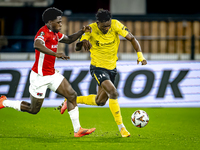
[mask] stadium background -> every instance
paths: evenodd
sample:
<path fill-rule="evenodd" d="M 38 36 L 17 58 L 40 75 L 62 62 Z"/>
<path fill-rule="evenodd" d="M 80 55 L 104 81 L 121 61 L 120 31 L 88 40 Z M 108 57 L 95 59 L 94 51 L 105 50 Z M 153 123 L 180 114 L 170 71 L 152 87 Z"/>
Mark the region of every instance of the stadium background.
<path fill-rule="evenodd" d="M 37 115 L 32 115 L 9 108 L 0 109 L 0 149 L 7 150 L 32 150 L 72 149 L 85 150 L 91 149 L 100 150 L 105 149 L 128 150 L 132 149 L 139 150 L 180 150 L 186 150 L 199 149 L 200 145 L 200 132 L 199 127 L 200 121 L 200 48 L 200 26 L 199 22 L 200 16 L 199 2 L 194 0 L 187 1 L 181 0 L 174 1 L 170 0 L 165 1 L 155 0 L 78 0 L 74 1 L 62 0 L 0 0 L 0 95 L 5 95 L 12 100 L 25 100 L 29 101 L 29 76 L 30 70 L 34 62 L 33 38 L 40 27 L 44 25 L 42 21 L 41 16 L 44 10 L 49 7 L 56 7 L 64 11 L 62 32 L 68 35 L 78 30 L 85 24 L 92 23 L 95 19 L 95 14 L 99 8 L 109 9 L 112 13 L 114 18 L 118 19 L 125 24 L 140 42 L 144 55 L 148 62 L 147 66 L 136 65 L 137 56 L 129 42 L 121 38 L 121 43 L 119 49 L 119 54 L 118 69 L 119 73 L 115 84 L 118 90 L 119 96 L 118 100 L 120 105 L 124 123 L 127 129 L 132 135 L 128 138 L 123 138 L 122 139 L 107 103 L 105 107 L 99 107 L 85 108 L 84 105 L 79 105 L 80 122 L 82 127 L 87 128 L 96 127 L 95 133 L 81 138 L 73 138 L 73 128 L 68 113 L 61 114 L 55 108 L 63 102 L 63 98 L 48 90 L 46 96 L 43 106 Z M 85 52 L 74 52 L 74 44 L 66 45 L 60 44 L 58 50 L 67 54 L 72 58 L 68 61 L 56 60 L 56 67 L 70 82 L 79 95 L 85 95 L 96 92 L 96 84 L 91 78 L 89 71 L 89 54 Z M 138 109 L 146 110 L 150 118 L 149 124 L 142 129 L 134 127 L 131 121 L 131 114 Z"/>
<path fill-rule="evenodd" d="M 128 107 L 200 107 L 200 80 L 199 76 L 200 70 L 200 29 L 199 18 L 200 11 L 196 0 L 189 3 L 179 1 L 175 2 L 171 0 L 166 1 L 134 0 L 100 0 L 94 1 L 90 0 L 86 1 L 71 1 L 67 3 L 60 0 L 0 0 L 0 94 L 6 95 L 9 99 L 18 100 L 29 100 L 28 88 L 29 82 L 28 77 L 34 58 L 33 40 L 36 33 L 40 27 L 44 25 L 41 18 L 43 11 L 48 7 L 56 7 L 64 11 L 62 33 L 69 35 L 77 31 L 84 25 L 89 24 L 95 21 L 95 14 L 99 8 L 102 8 L 110 10 L 114 18 L 119 20 L 128 27 L 128 28 L 136 37 L 140 43 L 145 57 L 148 61 L 148 65 L 144 67 L 143 66 L 137 67 L 136 62 L 137 56 L 133 48 L 130 43 L 121 37 L 121 41 L 119 49 L 119 70 L 118 81 L 119 102 L 121 106 Z M 63 44 L 59 44 L 58 52 L 63 52 L 70 56 L 71 60 L 67 61 L 57 60 L 56 66 L 59 71 L 61 71 L 70 82 L 79 95 L 85 95 L 95 93 L 95 90 L 91 91 L 91 86 L 95 86 L 88 72 L 89 66 L 89 53 L 85 52 L 74 52 L 75 43 L 69 45 Z M 54 93 L 47 90 L 46 99 L 44 106 L 55 106 L 61 103 L 63 99 Z M 130 85 L 126 86 L 128 81 L 131 81 Z M 163 93 L 159 98 L 159 92 Z M 148 82 L 153 79 L 152 83 Z"/>

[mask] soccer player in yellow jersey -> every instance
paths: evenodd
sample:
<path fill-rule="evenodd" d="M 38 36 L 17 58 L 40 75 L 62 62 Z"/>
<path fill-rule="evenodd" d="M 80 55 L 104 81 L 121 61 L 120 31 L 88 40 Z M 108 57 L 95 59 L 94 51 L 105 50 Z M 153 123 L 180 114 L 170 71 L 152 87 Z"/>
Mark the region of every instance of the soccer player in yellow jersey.
<path fill-rule="evenodd" d="M 120 41 L 119 36 L 120 35 L 124 37 L 129 41 L 130 41 L 133 47 L 136 51 L 138 56 L 137 63 L 141 62 L 142 66 L 147 64 L 146 60 L 143 56 L 139 42 L 135 38 L 124 25 L 117 20 L 111 18 L 111 13 L 106 10 L 101 9 L 97 12 L 96 17 L 97 21 L 89 25 L 92 29 L 92 32 L 87 32 L 83 34 L 80 40 L 76 45 L 76 51 L 81 50 L 83 46 L 85 50 L 90 51 L 91 55 L 91 62 L 90 71 L 93 78 L 97 81 L 98 85 L 98 90 L 97 95 L 79 96 L 77 98 L 77 103 L 85 104 L 90 105 L 102 106 L 106 104 L 106 103 L 109 98 L 109 106 L 112 113 L 117 124 L 122 137 L 129 137 L 130 133 L 126 129 L 122 121 L 122 118 L 118 101 L 118 93 L 116 88 L 114 85 L 115 78 L 117 73 L 116 65 L 116 61 L 118 60 L 117 54 L 119 46 Z M 67 107 L 65 102 L 61 109 L 61 113 L 63 113 Z"/>

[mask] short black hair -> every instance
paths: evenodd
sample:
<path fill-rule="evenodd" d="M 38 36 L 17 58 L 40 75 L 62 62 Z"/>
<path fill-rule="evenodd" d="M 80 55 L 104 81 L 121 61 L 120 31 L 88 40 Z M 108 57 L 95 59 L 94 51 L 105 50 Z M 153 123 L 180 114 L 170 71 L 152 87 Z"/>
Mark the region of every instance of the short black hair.
<path fill-rule="evenodd" d="M 42 17 L 42 21 L 43 19 L 44 23 L 48 23 L 49 20 L 53 20 L 57 19 L 57 16 L 62 16 L 63 12 L 60 10 L 54 7 L 51 7 L 47 9 L 43 12 Z"/>
<path fill-rule="evenodd" d="M 112 16 L 110 12 L 108 11 L 109 10 L 99 9 L 96 15 L 96 20 L 100 22 L 105 22 L 110 20 Z"/>

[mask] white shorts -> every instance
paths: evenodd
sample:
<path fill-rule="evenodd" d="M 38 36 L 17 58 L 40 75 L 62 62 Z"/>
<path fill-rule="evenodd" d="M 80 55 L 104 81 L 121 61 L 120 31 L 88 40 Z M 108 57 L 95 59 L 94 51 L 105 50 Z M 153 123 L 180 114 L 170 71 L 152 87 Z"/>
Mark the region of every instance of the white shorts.
<path fill-rule="evenodd" d="M 64 78 L 63 74 L 62 76 L 58 71 L 55 71 L 55 74 L 46 76 L 42 76 L 38 74 L 33 71 L 31 71 L 30 78 L 30 82 L 29 91 L 32 96 L 36 98 L 43 99 L 45 96 L 47 88 L 48 88 L 55 92 L 63 80 Z"/>

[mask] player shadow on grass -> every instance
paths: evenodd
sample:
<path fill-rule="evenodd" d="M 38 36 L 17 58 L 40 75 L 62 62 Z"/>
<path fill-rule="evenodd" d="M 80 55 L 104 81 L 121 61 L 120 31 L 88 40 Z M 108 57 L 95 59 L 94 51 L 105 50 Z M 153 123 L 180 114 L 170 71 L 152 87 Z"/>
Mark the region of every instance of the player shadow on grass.
<path fill-rule="evenodd" d="M 71 135 L 62 136 L 54 134 L 43 134 L 43 136 L 27 135 L 22 135 L 24 134 L 13 136 L 15 135 L 6 135 L 0 134 L 0 139 L 8 138 L 9 139 L 18 139 L 18 140 L 22 139 L 26 139 L 27 141 L 31 141 L 35 143 L 67 143 L 74 142 L 74 143 L 78 142 L 85 143 L 83 142 L 98 143 L 134 143 L 141 142 L 145 139 L 148 140 L 146 139 L 148 138 L 143 138 L 137 135 L 133 136 L 126 138 L 121 138 L 121 137 L 117 132 L 116 135 L 111 137 L 112 136 L 108 133 L 110 132 L 105 132 L 98 135 L 94 133 L 90 134 L 92 135 L 87 135 L 85 136 L 80 138 L 76 138 Z M 134 142 L 133 140 L 134 138 Z M 137 139 L 136 137 L 137 136 Z"/>

